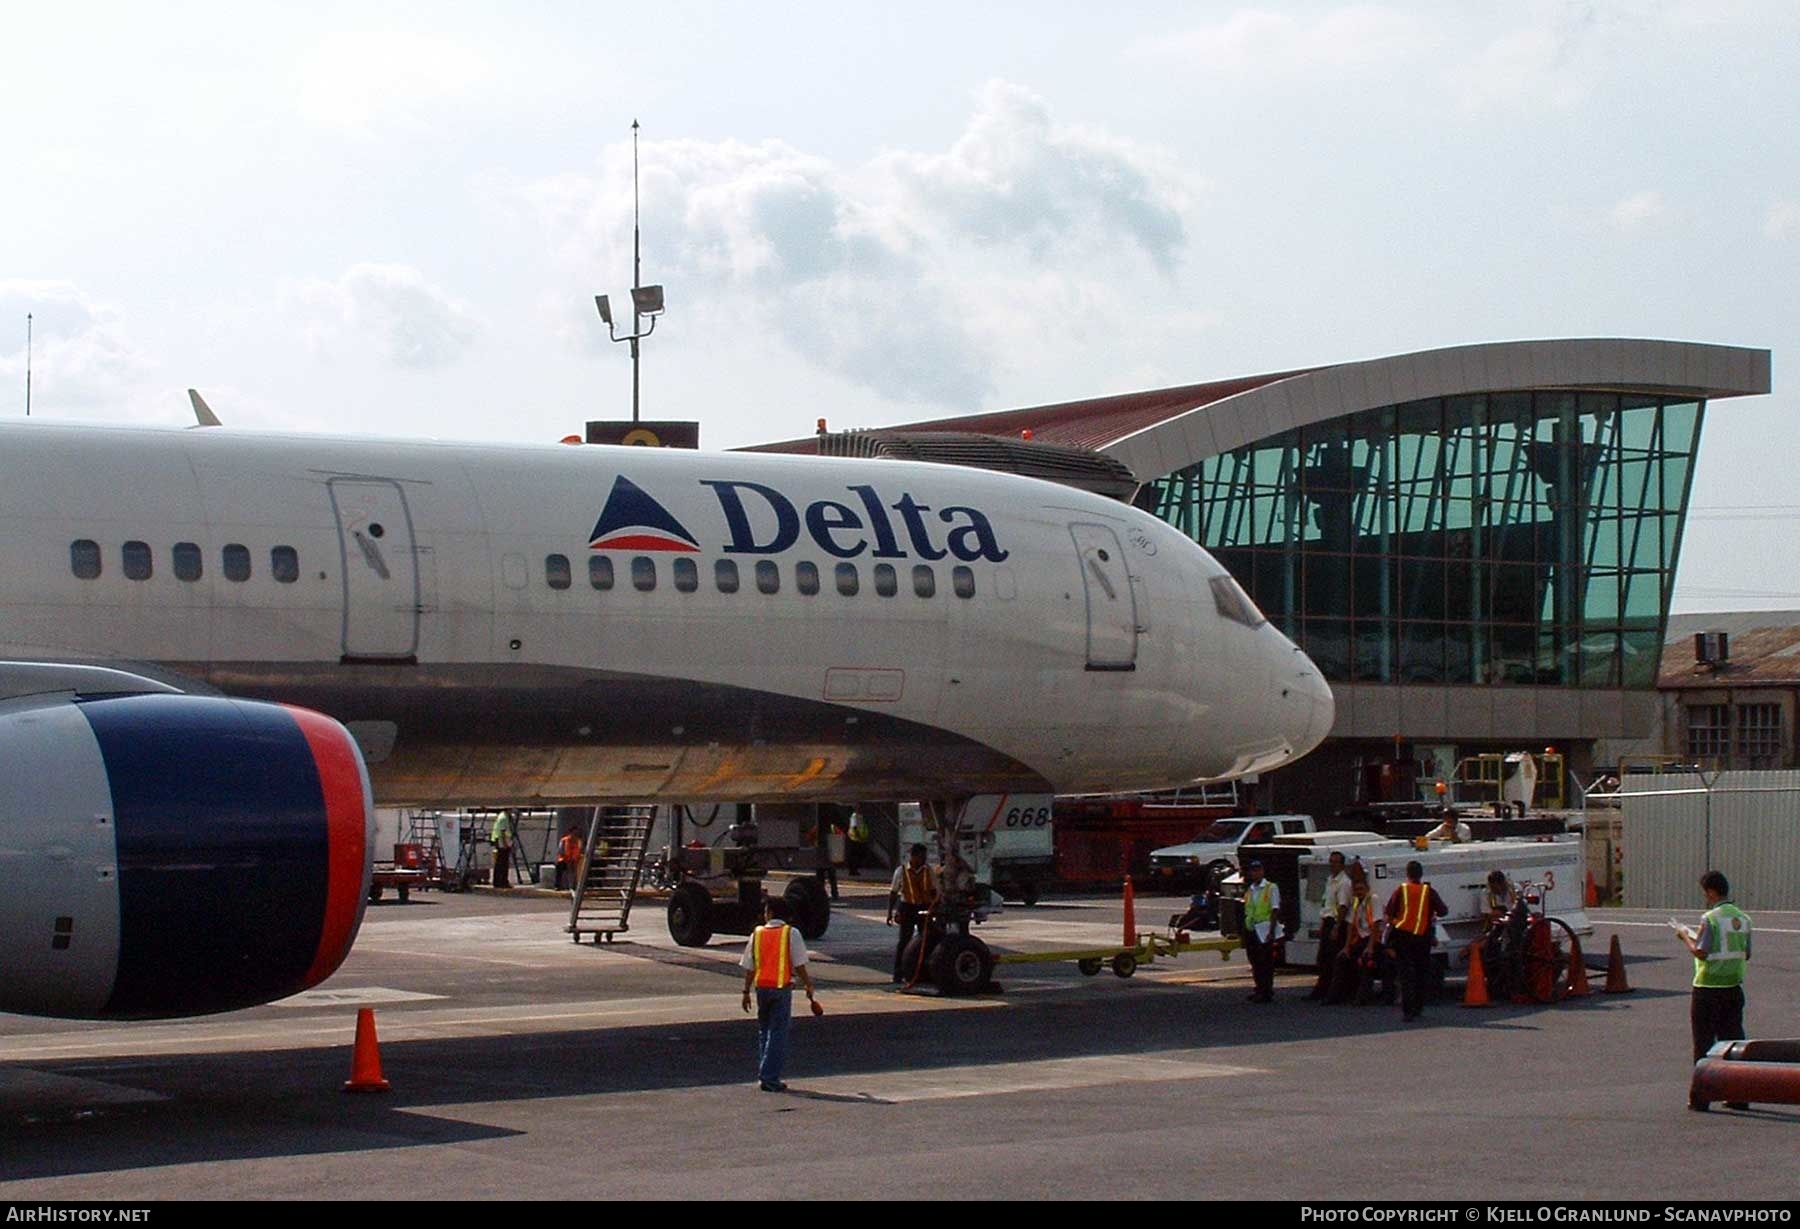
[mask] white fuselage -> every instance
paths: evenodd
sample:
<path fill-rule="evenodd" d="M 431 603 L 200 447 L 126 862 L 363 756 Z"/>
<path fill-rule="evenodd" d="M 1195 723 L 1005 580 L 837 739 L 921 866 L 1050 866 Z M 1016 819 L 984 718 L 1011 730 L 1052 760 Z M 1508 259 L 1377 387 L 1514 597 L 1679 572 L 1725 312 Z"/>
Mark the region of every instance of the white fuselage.
<path fill-rule="evenodd" d="M 378 799 L 390 803 L 952 797 L 1007 791 L 1089 792 L 1148 789 L 1268 769 L 1306 753 L 1331 725 L 1331 695 L 1313 665 L 1271 625 L 1222 615 L 1216 561 L 1168 525 L 1120 503 L 1059 486 L 980 470 L 900 462 L 579 446 L 510 446 L 10 423 L 0 425 L 0 659 L 127 665 L 189 686 L 316 707 L 348 725 L 364 750 Z"/>

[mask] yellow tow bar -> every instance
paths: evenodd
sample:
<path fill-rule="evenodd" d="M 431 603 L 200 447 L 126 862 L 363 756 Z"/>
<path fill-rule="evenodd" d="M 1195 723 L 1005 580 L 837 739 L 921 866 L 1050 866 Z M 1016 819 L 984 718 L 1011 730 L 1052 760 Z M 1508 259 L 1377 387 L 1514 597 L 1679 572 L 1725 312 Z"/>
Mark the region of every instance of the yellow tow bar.
<path fill-rule="evenodd" d="M 1117 977 L 1126 978 L 1132 976 L 1140 965 L 1149 965 L 1159 958 L 1171 959 L 1185 952 L 1216 952 L 1222 960 L 1229 960 L 1232 952 L 1242 948 L 1240 939 L 1224 937 L 1182 941 L 1155 932 L 1142 932 L 1135 946 L 1114 946 L 1044 952 L 1009 953 L 996 955 L 995 965 L 1074 962 L 1083 974 L 1093 976 L 1109 965 Z"/>

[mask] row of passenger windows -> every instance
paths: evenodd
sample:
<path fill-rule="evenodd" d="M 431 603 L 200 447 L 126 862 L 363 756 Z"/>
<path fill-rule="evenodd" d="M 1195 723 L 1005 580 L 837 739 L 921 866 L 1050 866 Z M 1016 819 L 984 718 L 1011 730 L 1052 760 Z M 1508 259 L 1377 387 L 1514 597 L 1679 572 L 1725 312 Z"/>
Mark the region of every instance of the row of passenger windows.
<path fill-rule="evenodd" d="M 133 540 L 122 543 L 120 563 L 126 579 L 145 582 L 153 577 L 155 565 L 153 548 L 145 542 Z M 70 545 L 71 570 L 78 579 L 88 580 L 98 579 L 103 573 L 102 549 L 94 540 L 78 539 Z M 204 572 L 203 552 L 196 543 L 180 542 L 171 547 L 170 555 L 174 574 L 180 581 L 195 582 L 202 579 Z M 252 576 L 252 558 L 250 550 L 242 544 L 226 544 L 220 551 L 221 571 L 228 581 L 243 582 Z M 294 583 L 299 577 L 298 551 L 291 546 L 279 545 L 270 550 L 270 572 L 278 583 Z"/>
<path fill-rule="evenodd" d="M 629 561 L 631 587 L 644 593 L 655 590 L 659 581 L 656 559 L 639 555 Z M 699 566 L 693 558 L 677 557 L 671 561 L 671 580 L 677 592 L 690 593 L 699 588 Z M 719 593 L 737 593 L 743 585 L 737 560 L 719 559 L 713 563 L 713 582 Z M 566 590 L 572 586 L 572 569 L 568 556 L 553 553 L 545 558 L 546 581 L 551 589 Z M 762 594 L 777 594 L 782 588 L 781 569 L 773 560 L 758 560 L 753 567 L 755 589 Z M 610 557 L 597 555 L 588 557 L 588 580 L 594 590 L 611 590 L 615 583 L 614 561 Z M 803 560 L 793 566 L 793 585 L 803 595 L 817 595 L 821 590 L 821 573 L 817 564 Z M 833 567 L 833 582 L 839 595 L 856 596 L 863 582 L 858 564 L 842 562 Z M 893 565 L 882 563 L 871 568 L 873 588 L 879 597 L 894 597 L 899 591 L 899 574 Z M 933 598 L 937 592 L 937 573 L 931 566 L 921 564 L 911 567 L 912 592 L 920 598 Z M 967 600 L 975 595 L 974 571 L 966 565 L 952 567 L 952 588 L 956 596 Z"/>

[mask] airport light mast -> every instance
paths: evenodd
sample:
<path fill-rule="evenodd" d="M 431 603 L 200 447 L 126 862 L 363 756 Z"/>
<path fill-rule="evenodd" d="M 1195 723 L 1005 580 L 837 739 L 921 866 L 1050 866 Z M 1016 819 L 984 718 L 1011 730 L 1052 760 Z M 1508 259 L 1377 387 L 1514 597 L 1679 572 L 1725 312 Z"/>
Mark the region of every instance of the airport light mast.
<path fill-rule="evenodd" d="M 632 422 L 640 422 L 640 341 L 653 333 L 657 319 L 664 310 L 664 294 L 662 285 L 644 286 L 641 281 L 641 235 L 639 197 L 638 155 L 639 123 L 635 118 L 632 125 L 633 145 L 634 228 L 634 280 L 631 292 L 633 325 L 630 333 L 623 336 L 616 333 L 608 296 L 597 294 L 595 301 L 600 317 L 607 326 L 613 342 L 629 342 L 632 367 Z M 642 319 L 649 317 L 648 329 L 642 327 Z"/>

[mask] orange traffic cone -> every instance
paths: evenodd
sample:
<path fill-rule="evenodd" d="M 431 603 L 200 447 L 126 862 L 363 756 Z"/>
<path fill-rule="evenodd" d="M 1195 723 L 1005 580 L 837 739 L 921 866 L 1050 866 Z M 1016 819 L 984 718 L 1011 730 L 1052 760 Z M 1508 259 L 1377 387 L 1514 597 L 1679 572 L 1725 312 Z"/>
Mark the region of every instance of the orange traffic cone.
<path fill-rule="evenodd" d="M 1127 947 L 1136 947 L 1134 886 L 1131 879 L 1128 875 L 1124 880 L 1123 901 L 1123 928 L 1124 936 L 1123 945 Z"/>
<path fill-rule="evenodd" d="M 1612 939 L 1609 953 L 1606 984 L 1603 988 L 1603 993 L 1614 994 L 1631 992 L 1633 988 L 1628 984 L 1620 941 L 1616 933 Z"/>
<path fill-rule="evenodd" d="M 358 1013 L 351 1079 L 344 1084 L 343 1090 L 347 1092 L 386 1092 L 391 1087 L 382 1074 L 373 1010 L 369 1008 L 361 1008 Z"/>
<path fill-rule="evenodd" d="M 1600 902 L 1599 894 L 1591 868 L 1586 874 L 1586 906 L 1591 908 L 1599 906 Z"/>
<path fill-rule="evenodd" d="M 1583 953 L 1578 939 L 1571 935 L 1569 956 L 1570 966 L 1569 984 L 1564 998 L 1585 997 L 1591 994 Z"/>
<path fill-rule="evenodd" d="M 1468 977 L 1463 1007 L 1480 1007 L 1492 1005 L 1488 990 L 1481 942 L 1471 944 Z"/>

